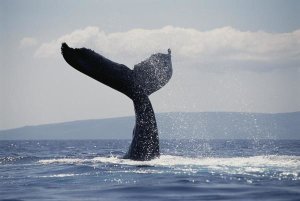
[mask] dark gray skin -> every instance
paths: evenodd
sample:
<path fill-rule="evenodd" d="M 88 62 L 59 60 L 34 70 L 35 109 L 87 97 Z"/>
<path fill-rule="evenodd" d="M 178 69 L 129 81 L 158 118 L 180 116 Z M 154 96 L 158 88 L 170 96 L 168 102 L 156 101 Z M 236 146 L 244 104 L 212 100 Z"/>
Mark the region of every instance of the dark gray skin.
<path fill-rule="evenodd" d="M 131 144 L 127 153 L 123 158 L 128 158 L 134 160 L 150 160 L 154 158 L 159 157 L 160 153 L 159 148 L 159 141 L 157 125 L 154 112 L 150 101 L 148 96 L 142 96 L 133 100 L 135 111 L 136 121 L 135 126 L 133 132 L 133 136 Z"/>
<path fill-rule="evenodd" d="M 133 70 L 129 69 L 127 66 L 113 62 L 89 49 L 84 48 L 76 49 L 71 48 L 65 43 L 63 43 L 61 48 L 62 54 L 67 63 L 77 70 L 102 83 L 126 95 L 133 101 L 136 119 L 135 126 L 133 132 L 133 138 L 128 151 L 124 158 L 143 161 L 146 160 L 150 160 L 160 156 L 158 130 L 154 112 L 148 96 L 162 87 L 170 80 L 172 73 L 171 52 L 169 49 L 167 54 L 158 53 L 153 55 L 148 59 L 134 66 Z"/>

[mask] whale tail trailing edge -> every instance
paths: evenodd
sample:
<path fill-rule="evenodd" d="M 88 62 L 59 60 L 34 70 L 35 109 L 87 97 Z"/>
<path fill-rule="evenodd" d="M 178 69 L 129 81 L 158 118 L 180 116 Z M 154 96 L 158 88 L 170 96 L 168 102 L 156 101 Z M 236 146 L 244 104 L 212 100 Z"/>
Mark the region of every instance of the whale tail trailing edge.
<path fill-rule="evenodd" d="M 170 80 L 172 73 L 171 52 L 169 49 L 167 54 L 158 53 L 150 56 L 151 57 L 134 66 L 133 70 L 122 64 L 119 64 L 108 59 L 100 55 L 89 49 L 84 48 L 76 49 L 71 48 L 65 43 L 63 43 L 61 49 L 62 54 L 67 63 L 79 71 L 100 82 L 126 95 L 133 100 L 136 118 L 136 122 L 133 134 L 133 139 L 128 152 L 125 157 L 135 160 L 149 160 L 159 156 L 159 143 L 157 126 L 154 112 L 148 96 L 162 87 Z"/>

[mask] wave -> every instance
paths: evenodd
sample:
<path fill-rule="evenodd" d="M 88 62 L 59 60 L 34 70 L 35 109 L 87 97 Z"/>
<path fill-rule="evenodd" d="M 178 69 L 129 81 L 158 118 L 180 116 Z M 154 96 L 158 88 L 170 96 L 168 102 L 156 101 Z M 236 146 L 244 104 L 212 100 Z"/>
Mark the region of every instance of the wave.
<path fill-rule="evenodd" d="M 35 176 L 33 177 L 42 178 L 57 178 L 70 177 L 81 176 L 85 176 L 89 174 L 83 174 L 85 173 L 80 174 L 70 173 L 63 173 L 61 174 L 53 174 L 49 175 Z"/>
<path fill-rule="evenodd" d="M 121 164 L 139 166 L 172 166 L 189 165 L 212 166 L 248 166 L 261 166 L 259 167 L 268 166 L 290 168 L 300 168 L 300 156 L 276 155 L 250 156 L 252 157 L 223 157 L 208 157 L 194 158 L 179 156 L 167 155 L 163 155 L 158 158 L 154 159 L 150 161 L 135 161 L 133 160 L 120 158 L 116 156 L 104 157 L 95 157 L 90 159 L 74 158 L 60 158 L 40 160 L 38 162 L 42 164 L 61 163 L 67 164 L 86 163 L 104 163 Z"/>
<path fill-rule="evenodd" d="M 223 172 L 233 174 L 258 174 L 272 172 L 276 172 L 282 176 L 291 176 L 297 179 L 300 179 L 300 156 L 274 155 L 263 156 L 241 157 L 221 158 L 223 157 L 211 157 L 193 158 L 180 156 L 162 155 L 161 157 L 150 161 L 135 161 L 127 159 L 123 159 L 115 156 L 105 157 L 95 157 L 90 159 L 72 158 L 65 158 L 41 160 L 37 161 L 41 164 L 46 165 L 55 163 L 64 164 L 90 164 L 95 165 L 108 164 L 124 166 L 151 167 L 161 167 L 172 168 L 172 170 L 187 171 L 194 173 L 201 171 L 208 170 L 211 172 Z M 161 170 L 145 169 L 140 169 L 136 170 L 121 170 L 124 171 L 137 171 L 137 173 L 153 173 L 153 171 L 158 171 L 156 173 L 165 172 Z"/>

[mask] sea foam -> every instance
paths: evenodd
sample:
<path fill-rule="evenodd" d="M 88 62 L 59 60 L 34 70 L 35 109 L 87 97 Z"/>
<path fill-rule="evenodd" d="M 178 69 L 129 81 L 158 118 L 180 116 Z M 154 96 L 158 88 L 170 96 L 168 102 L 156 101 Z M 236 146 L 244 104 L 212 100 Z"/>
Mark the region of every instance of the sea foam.
<path fill-rule="evenodd" d="M 95 157 L 90 159 L 78 158 L 64 158 L 41 160 L 37 161 L 41 164 L 46 165 L 55 163 L 66 164 L 87 164 L 85 165 L 110 164 L 124 166 L 151 167 L 162 167 L 171 168 L 174 170 L 188 171 L 194 173 L 198 172 L 204 169 L 210 169 L 210 172 L 222 172 L 232 174 L 258 174 L 272 172 L 276 172 L 283 176 L 292 176 L 300 180 L 299 171 L 300 173 L 300 156 L 273 155 L 244 157 L 233 157 L 229 158 L 225 157 L 206 157 L 196 158 L 167 155 L 162 155 L 161 157 L 150 161 L 135 161 L 127 159 L 123 159 L 115 156 L 105 157 Z M 138 170 L 139 173 L 149 173 L 154 170 Z"/>

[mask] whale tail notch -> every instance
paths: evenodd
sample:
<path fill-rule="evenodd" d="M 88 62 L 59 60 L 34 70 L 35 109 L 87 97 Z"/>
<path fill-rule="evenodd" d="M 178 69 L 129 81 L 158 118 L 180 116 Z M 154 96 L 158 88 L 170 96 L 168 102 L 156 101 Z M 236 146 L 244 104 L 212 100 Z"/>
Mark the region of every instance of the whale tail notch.
<path fill-rule="evenodd" d="M 71 48 L 65 43 L 63 43 L 61 49 L 62 54 L 67 63 L 77 70 L 98 81 L 126 95 L 133 100 L 135 110 L 136 122 L 133 133 L 133 137 L 131 145 L 125 157 L 134 160 L 150 160 L 160 155 L 159 150 L 159 143 L 157 125 L 154 112 L 148 96 L 163 87 L 170 80 L 172 73 L 171 52 L 169 48 L 168 54 L 157 53 L 150 56 L 149 58 L 134 66 L 133 70 L 122 64 L 119 64 L 108 59 L 87 48 L 81 48 L 77 49 Z"/>

